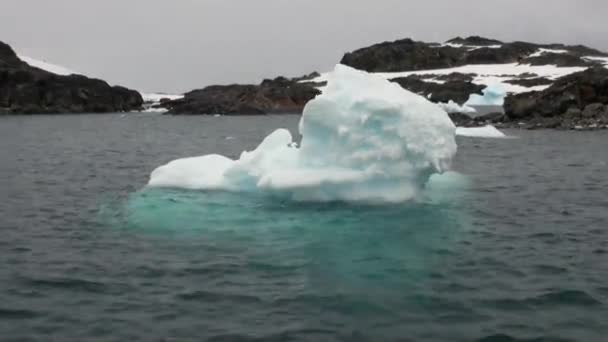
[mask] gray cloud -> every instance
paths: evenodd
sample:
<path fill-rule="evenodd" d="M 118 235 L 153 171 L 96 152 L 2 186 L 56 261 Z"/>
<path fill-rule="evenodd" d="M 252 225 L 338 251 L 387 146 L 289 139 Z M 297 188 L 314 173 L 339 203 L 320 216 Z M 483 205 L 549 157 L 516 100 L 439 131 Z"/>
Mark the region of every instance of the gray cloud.
<path fill-rule="evenodd" d="M 315 70 L 326 71 L 336 64 L 344 52 L 382 41 L 410 37 L 420 40 L 443 41 L 458 35 L 478 34 L 505 40 L 525 40 L 539 42 L 581 43 L 608 51 L 608 23 L 605 18 L 608 11 L 608 2 L 604 0 L 469 0 L 465 1 L 443 0 L 412 1 L 408 0 L 175 0 L 4 0 L 0 14 L 0 39 L 9 43 L 21 53 L 58 64 L 117 83 L 148 91 L 184 91 L 214 83 L 257 82 L 263 78 L 281 75 L 294 76 Z"/>

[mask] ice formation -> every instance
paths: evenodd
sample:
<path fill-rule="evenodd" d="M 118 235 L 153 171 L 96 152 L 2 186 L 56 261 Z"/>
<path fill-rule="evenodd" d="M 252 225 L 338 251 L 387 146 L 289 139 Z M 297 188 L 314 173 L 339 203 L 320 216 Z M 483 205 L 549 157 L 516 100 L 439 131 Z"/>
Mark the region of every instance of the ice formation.
<path fill-rule="evenodd" d="M 153 171 L 148 186 L 262 192 L 284 195 L 296 200 L 325 201 L 340 200 L 398 202 L 413 198 L 424 186 L 432 174 L 444 172 L 449 169 L 452 158 L 456 152 L 455 126 L 443 110 L 423 97 L 407 91 L 381 77 L 338 65 L 328 78 L 328 85 L 323 94 L 308 103 L 301 119 L 299 129 L 303 137 L 300 148 L 296 146 L 289 131 L 280 129 L 266 137 L 254 151 L 243 153 L 237 161 L 218 155 L 214 155 L 176 160 Z"/>
<path fill-rule="evenodd" d="M 460 105 L 451 100 L 447 103 L 438 103 L 439 106 L 448 113 L 461 113 L 470 114 L 477 113 L 476 109 L 465 104 L 466 105 Z"/>
<path fill-rule="evenodd" d="M 458 127 L 456 130 L 456 134 L 459 136 L 469 137 L 486 138 L 504 138 L 507 136 L 492 125 L 488 125 L 481 127 L 469 127 L 471 128 L 463 127 Z"/>
<path fill-rule="evenodd" d="M 494 83 L 496 84 L 489 85 L 484 89 L 482 91 L 484 95 L 472 94 L 470 95 L 469 99 L 465 104 L 465 106 L 502 106 L 504 102 L 505 97 L 507 96 L 507 92 L 504 86 L 500 83 Z"/>

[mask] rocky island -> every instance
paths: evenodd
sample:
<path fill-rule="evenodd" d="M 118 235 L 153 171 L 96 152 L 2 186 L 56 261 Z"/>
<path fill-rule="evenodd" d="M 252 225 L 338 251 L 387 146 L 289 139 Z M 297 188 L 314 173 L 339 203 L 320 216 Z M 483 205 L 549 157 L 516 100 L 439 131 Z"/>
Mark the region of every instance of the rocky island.
<path fill-rule="evenodd" d="M 139 92 L 119 86 L 111 86 L 104 81 L 90 78 L 80 75 L 59 75 L 31 66 L 20 59 L 9 45 L 0 42 L 0 114 L 48 114 L 71 113 L 101 113 L 137 111 L 142 107 L 143 99 Z"/>
<path fill-rule="evenodd" d="M 608 129 L 608 54 L 583 45 L 539 44 L 524 42 L 507 42 L 476 36 L 464 38 L 458 37 L 442 43 L 424 42 L 407 39 L 380 43 L 344 54 L 339 63 L 361 70 L 379 75 L 442 106 L 458 126 L 480 126 L 490 124 L 500 127 L 574 129 Z M 18 114 L 127 112 L 142 110 L 142 96 L 136 91 L 117 86 L 112 87 L 103 81 L 78 75 L 58 75 L 29 65 L 21 60 L 8 45 L 0 43 L 0 113 Z M 214 85 L 191 91 L 182 96 L 157 96 L 143 105 L 148 109 L 175 115 L 234 115 L 301 114 L 306 103 L 321 93 L 326 84 L 327 74 L 315 73 L 296 78 L 279 77 L 264 80 L 259 84 Z M 480 115 L 475 108 L 493 108 L 489 114 Z"/>
<path fill-rule="evenodd" d="M 284 77 L 265 80 L 258 85 L 241 85 L 211 86 L 186 93 L 183 98 L 172 101 L 165 101 L 161 105 L 169 109 L 168 114 L 207 114 L 240 115 L 281 114 L 288 114 L 301 113 L 306 103 L 317 96 L 321 92 L 312 85 L 307 83 L 301 83 L 302 79 L 288 79 Z"/>
<path fill-rule="evenodd" d="M 409 90 L 425 96 L 434 102 L 441 103 L 453 102 L 459 105 L 492 105 L 503 106 L 504 111 L 478 116 L 472 116 L 456 107 L 449 111 L 453 121 L 462 126 L 476 126 L 492 124 L 502 127 L 581 129 L 591 129 L 608 128 L 608 54 L 582 45 L 540 44 L 521 42 L 505 43 L 497 40 L 474 36 L 466 38 L 455 38 L 442 44 L 419 42 L 409 39 L 381 43 L 345 54 L 340 63 L 359 69 L 381 74 Z M 474 101 L 476 95 L 482 101 Z"/>
<path fill-rule="evenodd" d="M 608 127 L 608 100 L 606 93 L 608 54 L 583 45 L 539 44 L 524 42 L 503 42 L 493 39 L 474 36 L 465 38 L 455 38 L 443 43 L 429 43 L 405 39 L 373 45 L 345 54 L 339 63 L 361 70 L 380 75 L 407 89 L 443 106 L 459 126 L 479 126 L 489 124 L 505 127 L 578 129 L 598 129 Z M 233 115 L 301 113 L 306 103 L 322 91 L 326 80 L 325 76 L 314 73 L 303 77 L 290 79 L 283 77 L 264 81 L 258 85 L 239 85 L 211 86 L 187 93 L 184 98 L 162 103 L 170 114 L 218 114 Z M 473 107 L 490 105 L 505 109 L 483 115 L 475 115 Z"/>

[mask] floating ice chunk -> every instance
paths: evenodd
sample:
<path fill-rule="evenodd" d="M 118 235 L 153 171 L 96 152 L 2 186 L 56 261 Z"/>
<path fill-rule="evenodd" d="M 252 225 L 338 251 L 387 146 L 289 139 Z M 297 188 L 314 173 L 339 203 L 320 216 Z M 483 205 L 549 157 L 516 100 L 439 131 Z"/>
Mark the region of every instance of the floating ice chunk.
<path fill-rule="evenodd" d="M 339 65 L 328 77 L 328 84 L 323 93 L 306 105 L 299 128 L 303 137 L 299 149 L 294 143 L 289 131 L 280 129 L 271 134 L 253 151 L 243 153 L 237 161 L 216 155 L 178 160 L 161 167 L 152 173 L 149 185 L 201 189 L 219 189 L 233 191 L 265 192 L 287 196 L 295 200 L 314 201 L 350 200 L 399 202 L 413 198 L 424 186 L 431 175 L 448 170 L 456 150 L 454 125 L 443 110 L 423 97 L 412 93 L 381 77 Z"/>
<path fill-rule="evenodd" d="M 150 177 L 149 186 L 160 187 L 171 187 L 191 189 L 224 189 L 226 186 L 224 177 L 224 173 L 234 164 L 234 161 L 226 157 L 218 155 L 205 155 L 207 156 L 179 159 L 171 162 L 154 170 Z"/>
<path fill-rule="evenodd" d="M 457 113 L 472 114 L 477 112 L 477 110 L 465 104 L 466 105 L 460 105 L 451 100 L 447 103 L 438 103 L 438 105 L 448 113 Z"/>
<path fill-rule="evenodd" d="M 465 127 L 458 127 L 456 130 L 456 135 L 461 136 L 467 137 L 490 138 L 504 138 L 507 136 L 492 125 L 488 125 L 483 127 L 473 127 L 469 128 Z"/>

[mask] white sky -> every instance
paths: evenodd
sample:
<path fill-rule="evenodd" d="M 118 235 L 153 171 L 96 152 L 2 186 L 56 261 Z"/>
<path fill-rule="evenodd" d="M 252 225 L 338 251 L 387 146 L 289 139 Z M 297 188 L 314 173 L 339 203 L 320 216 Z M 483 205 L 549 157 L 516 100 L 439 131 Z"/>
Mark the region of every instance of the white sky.
<path fill-rule="evenodd" d="M 120 84 L 146 91 L 181 92 L 211 84 L 257 82 L 266 77 L 299 75 L 316 70 L 326 71 L 339 61 L 345 52 L 382 41 L 410 37 L 418 40 L 443 41 L 458 35 L 478 34 L 504 40 L 524 40 L 538 42 L 580 43 L 608 51 L 608 0 L 426 0 L 422 1 L 392 0 L 121 0 L 0 0 L 0 40 L 9 43 L 20 53 L 102 78 L 114 84 Z"/>

